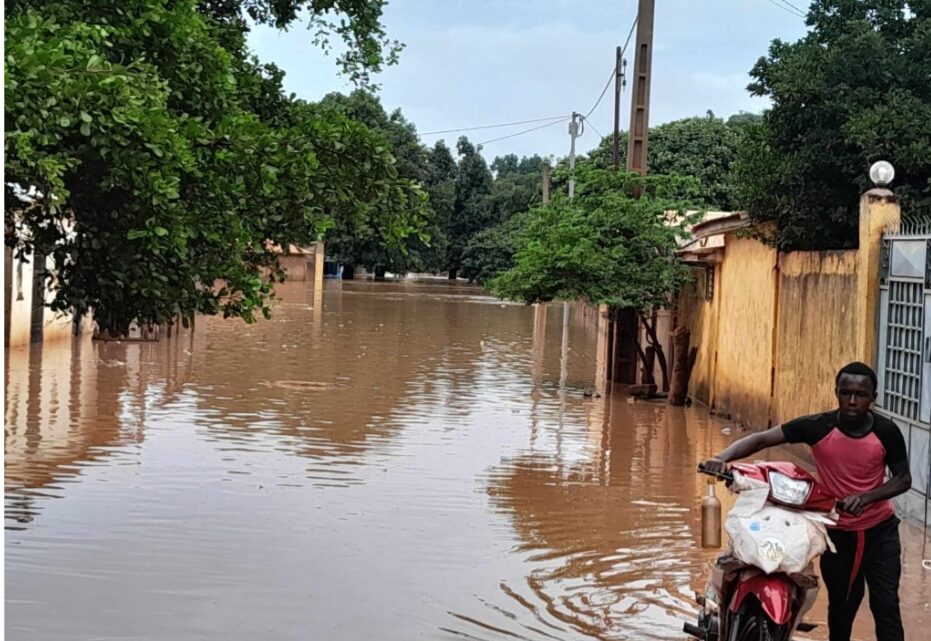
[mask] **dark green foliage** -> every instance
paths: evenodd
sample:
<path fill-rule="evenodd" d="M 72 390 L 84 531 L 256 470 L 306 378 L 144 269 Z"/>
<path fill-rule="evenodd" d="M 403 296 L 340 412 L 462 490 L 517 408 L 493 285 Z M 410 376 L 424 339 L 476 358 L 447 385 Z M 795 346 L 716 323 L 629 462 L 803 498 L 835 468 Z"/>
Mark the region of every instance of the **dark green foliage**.
<path fill-rule="evenodd" d="M 461 275 L 469 280 L 484 284 L 493 278 L 513 267 L 518 234 L 522 228 L 527 213 L 514 215 L 505 222 L 481 231 L 474 236 L 467 244 L 463 254 Z"/>
<path fill-rule="evenodd" d="M 515 236 L 514 267 L 489 281 L 491 291 L 502 297 L 527 303 L 583 299 L 593 304 L 606 304 L 645 312 L 668 304 L 670 297 L 688 277 L 687 269 L 674 257 L 678 240 L 684 237 L 685 212 L 696 193 L 695 180 L 663 176 L 639 176 L 583 166 L 577 172 L 576 198 L 571 201 L 559 194 L 547 205 L 535 208 L 524 217 Z"/>
<path fill-rule="evenodd" d="M 741 200 L 756 221 L 776 223 L 774 243 L 784 249 L 816 249 L 853 247 L 857 241 L 858 196 L 869 187 L 868 170 L 871 163 L 884 158 L 896 166 L 895 190 L 902 198 L 904 216 L 923 216 L 931 210 L 931 2 L 896 0 L 822 0 L 812 3 L 808 18 L 810 32 L 796 43 L 773 42 L 767 55 L 760 59 L 750 74 L 756 79 L 749 88 L 753 94 L 768 97 L 774 104 L 743 147 L 736 174 Z"/>
<path fill-rule="evenodd" d="M 362 125 L 338 113 L 321 114 L 309 105 L 282 95 L 279 70 L 258 64 L 245 48 L 241 20 L 202 13 L 194 1 L 143 0 L 131 3 L 102 0 L 98 2 L 7 2 L 5 45 L 6 242 L 18 253 L 53 254 L 57 268 L 51 275 L 55 310 L 92 311 L 101 329 L 123 334 L 131 322 L 162 323 L 177 315 L 221 313 L 250 320 L 269 310 L 267 303 L 281 274 L 273 247 L 310 243 L 338 224 L 367 224 L 376 228 L 390 247 L 421 231 L 427 221 L 424 195 L 413 182 L 399 178 L 389 144 Z M 361 75 L 385 61 L 379 20 L 381 2 L 300 2 L 319 18 L 338 8 L 351 14 L 340 34 L 365 50 L 350 54 L 346 63 Z M 274 7 L 276 23 L 289 18 L 281 3 L 230 3 L 226 8 Z M 35 191 L 29 205 L 16 198 L 16 186 Z"/>
<path fill-rule="evenodd" d="M 740 114 L 733 116 L 726 122 L 709 114 L 708 116 L 687 118 L 651 127 L 649 141 L 649 173 L 668 175 L 692 176 L 699 180 L 700 188 L 698 197 L 700 204 L 708 208 L 725 211 L 738 209 L 732 172 L 740 147 L 744 144 L 746 127 L 748 123 L 759 117 L 752 114 Z M 588 154 L 590 161 L 598 168 L 609 168 L 613 167 L 612 158 L 613 138 L 609 136 L 603 139 L 597 148 Z M 625 170 L 628 140 L 627 132 L 622 132 L 619 137 L 619 162 L 621 171 Z"/>

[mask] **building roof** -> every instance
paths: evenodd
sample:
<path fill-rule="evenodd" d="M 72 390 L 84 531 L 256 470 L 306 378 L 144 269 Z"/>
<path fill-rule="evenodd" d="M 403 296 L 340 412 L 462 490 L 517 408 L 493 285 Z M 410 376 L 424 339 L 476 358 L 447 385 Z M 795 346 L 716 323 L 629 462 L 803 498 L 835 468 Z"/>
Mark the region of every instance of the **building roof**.
<path fill-rule="evenodd" d="M 684 243 L 676 252 L 684 262 L 700 263 L 717 262 L 721 260 L 725 244 L 725 234 L 750 226 L 747 212 L 707 212 L 700 221 L 694 224 L 689 228 L 692 238 Z"/>

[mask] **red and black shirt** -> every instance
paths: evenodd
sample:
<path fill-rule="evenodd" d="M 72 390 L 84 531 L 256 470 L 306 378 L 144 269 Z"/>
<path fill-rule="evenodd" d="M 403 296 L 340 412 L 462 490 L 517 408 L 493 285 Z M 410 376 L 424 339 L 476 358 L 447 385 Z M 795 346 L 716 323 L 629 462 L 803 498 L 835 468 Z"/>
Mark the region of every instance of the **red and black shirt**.
<path fill-rule="evenodd" d="M 905 442 L 901 432 L 894 422 L 886 418 L 873 414 L 873 428 L 863 436 L 852 436 L 844 432 L 838 423 L 836 410 L 799 418 L 782 425 L 783 434 L 789 443 L 806 443 L 811 447 L 820 483 L 824 490 L 839 500 L 876 489 L 886 481 L 886 468 L 908 460 Z M 836 528 L 852 531 L 869 529 L 894 515 L 893 502 L 886 500 L 868 505 L 859 516 L 841 514 Z"/>

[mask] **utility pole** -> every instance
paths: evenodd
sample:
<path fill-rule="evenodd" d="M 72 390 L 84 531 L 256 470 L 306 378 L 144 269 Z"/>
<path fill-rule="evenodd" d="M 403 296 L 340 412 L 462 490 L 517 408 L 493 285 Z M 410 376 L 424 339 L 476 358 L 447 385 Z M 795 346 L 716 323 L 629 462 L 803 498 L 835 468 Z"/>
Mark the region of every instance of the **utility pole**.
<path fill-rule="evenodd" d="M 569 133 L 571 137 L 571 142 L 569 160 L 570 173 L 568 191 L 570 201 L 574 197 L 575 185 L 574 171 L 575 163 L 575 158 L 576 140 L 580 133 L 580 115 L 576 112 L 572 112 L 572 120 L 569 125 Z"/>
<path fill-rule="evenodd" d="M 638 0 L 638 14 L 631 111 L 627 165 L 628 170 L 644 176 L 647 172 L 647 158 L 650 88 L 655 0 Z"/>
<path fill-rule="evenodd" d="M 542 167 L 542 200 L 543 204 L 549 203 L 550 181 L 550 169 L 548 161 L 544 161 Z"/>
<path fill-rule="evenodd" d="M 615 74 L 616 78 L 615 89 L 614 116 L 613 149 L 613 168 L 616 172 L 619 168 L 619 131 L 620 109 L 620 99 L 622 90 L 626 83 L 624 68 L 627 64 L 623 60 L 622 56 L 623 52 L 621 47 L 617 45 L 616 52 L 616 63 Z"/>
<path fill-rule="evenodd" d="M 572 119 L 569 125 L 569 132 L 571 139 L 569 161 L 570 173 L 568 189 L 569 200 L 573 199 L 575 188 L 575 180 L 574 176 L 576 141 L 581 132 L 580 128 L 581 120 L 581 115 L 573 111 L 572 114 Z M 570 309 L 568 301 L 564 301 L 563 310 L 563 318 L 561 360 L 561 365 L 560 386 L 561 394 L 563 393 L 567 375 L 567 365 Z"/>

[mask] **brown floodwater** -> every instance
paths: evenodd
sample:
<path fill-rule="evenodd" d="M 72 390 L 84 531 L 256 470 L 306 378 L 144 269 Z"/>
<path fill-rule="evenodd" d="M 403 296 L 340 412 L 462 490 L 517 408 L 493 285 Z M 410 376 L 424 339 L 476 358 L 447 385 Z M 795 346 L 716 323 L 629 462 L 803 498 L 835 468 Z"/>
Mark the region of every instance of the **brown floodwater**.
<path fill-rule="evenodd" d="M 560 362 L 561 308 L 541 312 L 493 300 L 477 288 L 439 283 L 328 282 L 322 294 L 297 283 L 285 286 L 273 320 L 252 325 L 218 319 L 198 319 L 196 328 L 153 343 L 48 345 L 8 353 L 5 385 L 5 522 L 6 636 L 12 640 L 100 640 L 611 639 L 680 640 L 682 621 L 694 615 L 692 596 L 714 551 L 700 550 L 698 509 L 705 482 L 694 473 L 696 462 L 727 443 L 722 424 L 699 408 L 678 409 L 628 400 L 621 392 L 586 398 L 595 381 L 596 341 L 594 330 L 576 310 L 570 323 L 568 360 Z M 919 639 L 930 623 L 931 575 L 920 567 L 921 537 L 916 529 L 902 526 L 906 558 L 903 597 L 908 639 Z M 865 606 L 856 638 L 872 638 Z M 824 621 L 823 601 L 813 618 Z M 826 639 L 823 629 L 806 638 Z"/>

